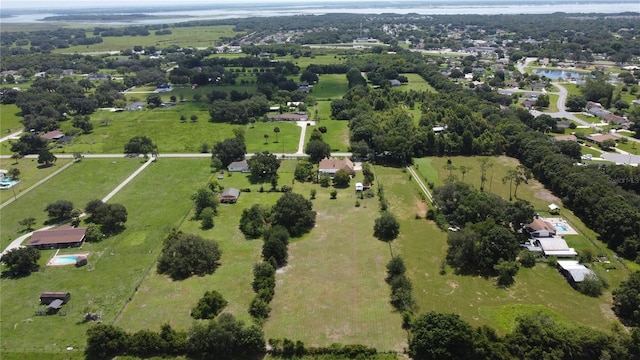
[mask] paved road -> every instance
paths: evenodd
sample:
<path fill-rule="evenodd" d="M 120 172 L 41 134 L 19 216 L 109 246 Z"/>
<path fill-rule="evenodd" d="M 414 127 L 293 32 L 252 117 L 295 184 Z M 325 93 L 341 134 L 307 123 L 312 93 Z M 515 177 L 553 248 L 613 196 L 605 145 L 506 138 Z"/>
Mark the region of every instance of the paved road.
<path fill-rule="evenodd" d="M 9 140 L 14 139 L 18 139 L 22 133 L 24 131 L 22 130 L 21 130 L 14 133 L 8 135 L 4 137 L 0 138 L 0 143 Z"/>
<path fill-rule="evenodd" d="M 119 191 L 123 188 L 155 160 L 156 158 L 150 157 L 144 164 L 122 182 L 112 191 L 106 196 L 101 201 L 106 202 L 109 200 Z M 32 236 L 35 231 L 28 233 L 21 236 L 12 241 L 4 250 L 0 255 L 0 257 L 12 249 L 19 248 L 26 239 Z M 37 230 L 47 230 L 60 225 L 64 225 L 64 221 L 63 223 L 56 224 L 44 227 Z M 84 212 L 80 217 L 87 216 Z M 62 168 L 55 173 L 59 172 L 64 169 Z M 71 164 L 65 165 L 65 167 L 69 166 Z M 49 176 L 50 177 L 56 173 Z"/>

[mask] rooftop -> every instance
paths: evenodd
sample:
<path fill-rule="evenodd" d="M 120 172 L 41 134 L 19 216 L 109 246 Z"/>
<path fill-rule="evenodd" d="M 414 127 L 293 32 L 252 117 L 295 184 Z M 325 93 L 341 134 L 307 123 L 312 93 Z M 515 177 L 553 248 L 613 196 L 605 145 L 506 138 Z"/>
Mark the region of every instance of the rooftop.
<path fill-rule="evenodd" d="M 48 230 L 35 231 L 26 245 L 30 246 L 43 245 L 49 245 L 81 242 L 84 239 L 86 228 L 75 228 L 67 226 Z"/>

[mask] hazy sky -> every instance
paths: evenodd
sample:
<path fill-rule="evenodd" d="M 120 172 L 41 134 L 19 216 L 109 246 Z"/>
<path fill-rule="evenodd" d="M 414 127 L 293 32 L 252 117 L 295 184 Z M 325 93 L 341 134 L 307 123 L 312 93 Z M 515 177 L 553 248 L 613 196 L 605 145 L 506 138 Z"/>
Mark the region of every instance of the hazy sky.
<path fill-rule="evenodd" d="M 49 0 L 0 0 L 0 8 L 82 8 L 97 8 L 127 6 L 161 6 L 172 5 L 174 6 L 196 4 L 206 4 L 210 5 L 235 3 L 233 4 L 248 3 L 280 3 L 284 2 L 289 3 L 313 3 L 322 2 L 322 0 L 181 0 L 109 0 L 99 1 L 91 0 L 87 1 L 75 0 L 59 0 L 55 1 Z M 333 2 L 358 1 L 365 1 L 372 2 L 381 0 L 329 0 Z"/>

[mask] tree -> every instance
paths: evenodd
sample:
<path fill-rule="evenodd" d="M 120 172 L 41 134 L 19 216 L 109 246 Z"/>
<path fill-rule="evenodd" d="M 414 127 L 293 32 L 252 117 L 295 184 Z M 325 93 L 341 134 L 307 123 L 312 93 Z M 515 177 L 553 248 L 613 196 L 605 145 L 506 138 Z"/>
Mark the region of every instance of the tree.
<path fill-rule="evenodd" d="M 610 151 L 611 149 L 616 147 L 616 142 L 612 139 L 607 139 L 603 141 L 602 141 L 600 145 L 601 149 L 606 151 Z"/>
<path fill-rule="evenodd" d="M 497 274 L 494 266 L 498 264 L 500 260 L 513 261 L 520 250 L 519 242 L 510 230 L 498 224 L 491 217 L 487 220 L 467 226 L 460 231 L 456 232 L 450 232 L 447 241 L 449 245 L 447 252 L 447 262 L 460 273 L 465 274 L 476 274 L 490 276 Z"/>
<path fill-rule="evenodd" d="M 100 200 L 91 200 L 85 207 L 85 212 L 90 215 L 89 221 L 90 221 L 96 224 L 103 225 L 103 229 L 109 231 L 113 231 L 122 226 L 126 223 L 128 215 L 126 208 L 122 205 L 117 203 L 111 204 L 104 203 Z"/>
<path fill-rule="evenodd" d="M 8 251 L 2 256 L 1 260 L 9 269 L 10 273 L 17 275 L 27 275 L 38 268 L 38 261 L 41 255 L 39 250 L 30 246 L 22 247 L 12 249 Z"/>
<path fill-rule="evenodd" d="M 93 125 L 90 121 L 89 116 L 75 116 L 72 122 L 73 127 L 81 129 L 86 134 L 90 133 L 93 129 Z"/>
<path fill-rule="evenodd" d="M 147 104 L 151 106 L 152 107 L 158 107 L 162 105 L 162 100 L 159 94 L 152 94 L 147 97 Z"/>
<path fill-rule="evenodd" d="M 550 100 L 549 95 L 545 94 L 540 94 L 537 99 L 535 103 L 535 106 L 539 108 L 545 108 L 549 106 L 550 104 Z"/>
<path fill-rule="evenodd" d="M 102 240 L 104 236 L 103 232 L 100 229 L 96 224 L 89 224 L 85 233 L 85 241 L 88 242 L 97 242 Z"/>
<path fill-rule="evenodd" d="M 318 82 L 319 78 L 317 74 L 311 71 L 307 70 L 306 70 L 304 71 L 303 71 L 300 77 L 300 81 L 302 82 L 306 82 L 310 84 L 314 84 Z"/>
<path fill-rule="evenodd" d="M 337 194 L 338 194 L 337 190 L 333 189 L 330 193 L 330 199 L 332 199 L 332 200 L 337 198 Z"/>
<path fill-rule="evenodd" d="M 14 160 L 14 164 L 18 164 L 19 163 L 19 159 L 23 156 L 21 154 L 17 152 L 13 152 L 10 158 Z"/>
<path fill-rule="evenodd" d="M 211 207 L 207 207 L 202 210 L 200 214 L 200 218 L 202 222 L 202 229 L 208 230 L 214 227 L 214 215 L 215 215 L 214 211 Z"/>
<path fill-rule="evenodd" d="M 495 266 L 494 264 L 494 268 L 498 273 L 498 277 L 497 282 L 499 286 L 506 287 L 511 286 L 514 282 L 514 277 L 517 273 L 519 267 L 517 262 L 513 261 L 507 261 L 501 258 Z"/>
<path fill-rule="evenodd" d="M 374 174 L 369 163 L 363 163 L 362 168 L 364 179 L 364 183 L 369 185 L 373 184 L 374 178 Z"/>
<path fill-rule="evenodd" d="M 349 187 L 350 182 L 351 178 L 349 172 L 343 169 L 340 169 L 335 173 L 333 181 L 334 182 L 334 186 L 338 188 L 345 188 Z"/>
<path fill-rule="evenodd" d="M 269 134 L 265 133 L 263 136 L 265 140 L 265 144 L 269 144 L 268 143 Z"/>
<path fill-rule="evenodd" d="M 394 215 L 388 212 L 384 212 L 379 218 L 375 220 L 374 229 L 374 236 L 380 240 L 384 241 L 389 242 L 395 239 L 399 234 L 400 229 L 400 225 Z"/>
<path fill-rule="evenodd" d="M 277 177 L 277 170 L 279 169 L 281 161 L 273 154 L 267 151 L 256 154 L 248 160 L 249 167 L 251 172 L 251 177 L 253 181 L 258 182 L 263 182 L 270 181 L 273 177 Z"/>
<path fill-rule="evenodd" d="M 71 217 L 71 213 L 74 208 L 72 202 L 65 200 L 57 200 L 56 202 L 50 203 L 46 205 L 45 210 L 48 214 L 49 220 L 58 221 L 68 219 Z"/>
<path fill-rule="evenodd" d="M 182 280 L 194 275 L 202 276 L 213 273 L 219 265 L 221 254 L 217 242 L 211 240 L 207 240 L 195 234 L 186 234 L 179 231 L 172 231 L 164 242 L 164 243 L 157 267 L 158 273 L 168 275 L 174 280 Z"/>
<path fill-rule="evenodd" d="M 250 239 L 254 239 L 262 236 L 266 224 L 265 219 L 268 211 L 259 204 L 254 204 L 251 208 L 243 210 L 240 220 L 239 228 L 246 238 Z"/>
<path fill-rule="evenodd" d="M 640 326 L 640 271 L 636 271 L 630 275 L 628 279 L 620 284 L 619 288 L 613 291 L 613 309 L 617 316 L 624 322 L 633 326 Z"/>
<path fill-rule="evenodd" d="M 31 231 L 33 227 L 36 223 L 36 219 L 33 217 L 28 217 L 18 221 L 19 225 L 26 227 L 27 232 L 28 231 Z"/>
<path fill-rule="evenodd" d="M 278 139 L 278 135 L 280 131 L 280 129 L 277 125 L 273 130 L 276 135 L 276 141 L 274 142 L 278 143 L 279 142 Z"/>
<path fill-rule="evenodd" d="M 310 162 L 306 161 L 299 161 L 296 163 L 296 167 L 294 171 L 294 176 L 295 180 L 302 182 L 306 182 L 313 181 L 315 177 L 314 165 Z"/>
<path fill-rule="evenodd" d="M 135 136 L 128 141 L 124 146 L 124 154 L 153 154 L 157 152 L 157 147 L 149 137 L 143 136 Z"/>
<path fill-rule="evenodd" d="M 195 319 L 213 319 L 226 307 L 228 303 L 219 292 L 213 290 L 205 292 L 204 296 L 199 300 L 197 304 L 191 311 L 191 316 Z"/>
<path fill-rule="evenodd" d="M 39 152 L 38 159 L 38 163 L 40 164 L 44 164 L 45 168 L 50 166 L 54 163 L 56 162 L 57 158 L 50 150 L 46 148 L 42 148 Z"/>
<path fill-rule="evenodd" d="M 263 259 L 267 260 L 274 259 L 277 267 L 281 267 L 287 265 L 288 254 L 288 250 L 287 248 L 289 240 L 289 232 L 283 226 L 275 225 L 264 233 L 264 240 L 262 254 Z"/>
<path fill-rule="evenodd" d="M 10 168 L 7 173 L 8 176 L 13 180 L 18 180 L 21 174 L 21 171 L 17 168 Z"/>
<path fill-rule="evenodd" d="M 330 145 L 321 140 L 312 140 L 307 143 L 305 153 L 309 155 L 309 158 L 312 163 L 317 163 L 324 158 L 329 157 L 331 153 L 331 149 Z"/>
<path fill-rule="evenodd" d="M 587 102 L 583 96 L 575 95 L 569 95 L 567 98 L 566 103 L 566 107 L 567 107 L 569 111 L 576 112 L 582 111 L 585 107 Z"/>
<path fill-rule="evenodd" d="M 299 236 L 311 229 L 315 225 L 316 212 L 312 210 L 312 202 L 301 195 L 291 192 L 287 192 L 281 196 L 273 207 L 272 212 L 272 223 L 284 226 L 293 237 Z"/>
<path fill-rule="evenodd" d="M 107 359 L 122 354 L 125 350 L 129 341 L 129 335 L 123 330 L 112 325 L 102 324 L 98 324 L 91 327 L 87 330 L 87 347 L 85 350 L 86 357 L 90 359 Z"/>
<path fill-rule="evenodd" d="M 211 208 L 216 215 L 219 203 L 219 199 L 217 194 L 208 187 L 204 187 L 197 190 L 190 198 L 194 201 L 195 209 L 195 216 L 199 219 L 203 210 L 206 208 Z"/>
<path fill-rule="evenodd" d="M 212 158 L 218 158 L 222 163 L 222 167 L 227 167 L 230 163 L 234 161 L 238 161 L 244 159 L 246 152 L 246 146 L 242 137 L 242 139 L 237 136 L 233 138 L 229 138 L 215 144 L 212 151 Z"/>
<path fill-rule="evenodd" d="M 411 325 L 411 336 L 409 340 L 409 353 L 412 359 L 417 360 L 447 360 L 470 359 L 474 358 L 473 329 L 456 314 L 442 314 L 431 311 L 417 318 Z"/>

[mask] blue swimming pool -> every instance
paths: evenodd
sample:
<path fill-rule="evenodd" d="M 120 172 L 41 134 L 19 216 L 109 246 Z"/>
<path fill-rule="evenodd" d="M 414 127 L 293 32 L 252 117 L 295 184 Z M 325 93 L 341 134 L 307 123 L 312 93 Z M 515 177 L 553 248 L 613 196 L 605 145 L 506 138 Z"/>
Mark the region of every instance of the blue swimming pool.
<path fill-rule="evenodd" d="M 3 179 L 1 180 L 0 181 L 0 189 L 9 189 L 14 186 L 21 181 L 17 180 L 11 180 Z"/>
<path fill-rule="evenodd" d="M 556 227 L 555 228 L 560 231 L 565 232 L 567 232 L 569 230 L 567 226 L 559 224 L 558 224 L 554 226 Z"/>
<path fill-rule="evenodd" d="M 55 257 L 50 261 L 50 265 L 67 265 L 76 264 L 77 260 L 80 255 L 60 255 Z"/>

